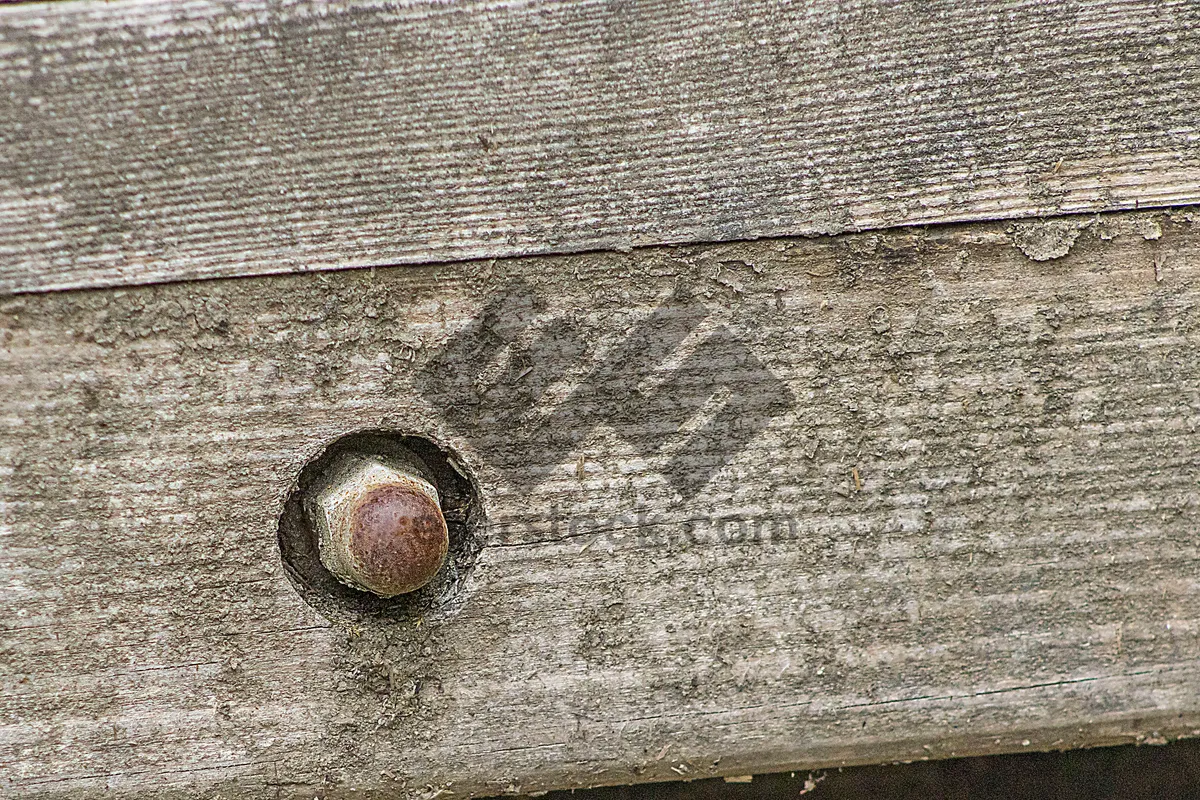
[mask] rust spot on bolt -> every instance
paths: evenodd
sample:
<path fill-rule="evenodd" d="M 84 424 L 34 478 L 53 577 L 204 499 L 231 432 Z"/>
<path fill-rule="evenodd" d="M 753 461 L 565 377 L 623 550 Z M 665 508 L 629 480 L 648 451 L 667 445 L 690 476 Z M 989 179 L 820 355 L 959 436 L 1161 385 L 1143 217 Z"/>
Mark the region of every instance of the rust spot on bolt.
<path fill-rule="evenodd" d="M 358 582 L 380 596 L 389 596 L 413 591 L 427 584 L 441 568 L 448 551 L 448 532 L 446 522 L 436 501 L 427 494 L 410 486 L 396 484 L 380 486 L 366 493 L 351 511 L 349 554 L 358 574 Z"/>
<path fill-rule="evenodd" d="M 346 457 L 332 468 L 327 483 L 315 497 L 310 509 L 311 519 L 316 528 L 321 561 L 335 578 L 353 588 L 387 598 L 417 590 L 428 583 L 440 570 L 449 549 L 448 529 L 440 507 L 440 496 L 435 487 L 414 468 L 378 456 Z"/>

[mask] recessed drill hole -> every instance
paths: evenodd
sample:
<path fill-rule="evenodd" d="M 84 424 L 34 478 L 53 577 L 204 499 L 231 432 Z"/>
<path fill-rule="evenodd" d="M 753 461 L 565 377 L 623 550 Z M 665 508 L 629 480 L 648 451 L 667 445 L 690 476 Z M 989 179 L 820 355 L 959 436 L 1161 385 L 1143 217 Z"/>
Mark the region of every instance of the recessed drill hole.
<path fill-rule="evenodd" d="M 286 571 L 304 600 L 332 621 L 345 623 L 359 621 L 366 617 L 379 622 L 406 620 L 433 610 L 447 610 L 453 607 L 481 549 L 482 510 L 477 486 L 454 454 L 423 437 L 380 431 L 353 433 L 334 442 L 300 472 L 297 485 L 285 503 L 278 530 L 279 547 Z M 322 562 L 317 520 L 318 501 L 349 464 L 362 462 L 395 465 L 433 486 L 444 517 L 449 541 L 445 560 L 430 581 L 417 590 L 387 598 L 346 585 Z"/>

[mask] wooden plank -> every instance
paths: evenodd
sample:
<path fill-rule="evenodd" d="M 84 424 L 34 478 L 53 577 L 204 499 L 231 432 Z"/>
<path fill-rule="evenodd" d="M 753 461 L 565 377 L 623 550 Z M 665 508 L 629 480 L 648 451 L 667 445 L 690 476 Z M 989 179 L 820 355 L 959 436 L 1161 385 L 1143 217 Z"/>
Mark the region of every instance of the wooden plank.
<path fill-rule="evenodd" d="M 1192 0 L 1120 0 L 1070 5 L 1029 0 L 801 3 L 778 0 L 679 2 L 245 2 L 84 1 L 0 8 L 0 291 L 11 292 L 476 258 L 848 231 L 923 223 L 1021 217 L 1200 203 L 1200 135 L 1195 110 L 1200 92 L 1200 13 Z"/>
<path fill-rule="evenodd" d="M 1192 213 L 1171 212 L 700 246 L 22 296 L 0 304 L 0 761 L 5 791 L 48 797 L 117 796 L 353 797 L 365 789 L 443 797 L 1165 738 L 1200 733 L 1200 561 L 1195 534 L 1200 496 L 1200 223 Z M 301 468 L 337 438 L 366 429 L 426 434 L 457 452 L 482 493 L 481 548 L 450 587 L 383 614 L 358 613 L 309 585 L 306 604 L 282 565 L 276 532 Z"/>

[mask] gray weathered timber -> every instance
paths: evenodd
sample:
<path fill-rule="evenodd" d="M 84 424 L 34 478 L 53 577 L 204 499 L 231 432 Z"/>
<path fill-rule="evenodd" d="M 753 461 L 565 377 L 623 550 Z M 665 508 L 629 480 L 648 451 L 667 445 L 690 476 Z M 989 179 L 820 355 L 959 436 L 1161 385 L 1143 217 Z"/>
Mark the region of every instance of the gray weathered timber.
<path fill-rule="evenodd" d="M 230 276 L 860 230 L 907 224 L 1039 216 L 1200 202 L 1200 37 L 1200 6 L 1191 0 L 1111 0 L 1050 4 L 1041 0 L 785 2 L 781 0 L 674 2 L 196 2 L 82 1 L 0 8 L 0 292 L 15 292 Z"/>
<path fill-rule="evenodd" d="M 444 797 L 1173 737 L 1200 733 L 1200 431 L 1200 220 L 1187 211 L 727 244 L 17 296 L 0 303 L 0 783 L 4 792 L 49 797 L 116 796 L 361 797 L 366 790 Z M 486 516 L 476 563 L 446 595 L 410 613 L 356 616 L 303 600 L 282 565 L 275 533 L 299 470 L 338 437 L 365 429 L 427 434 L 455 451 L 477 482 Z"/>

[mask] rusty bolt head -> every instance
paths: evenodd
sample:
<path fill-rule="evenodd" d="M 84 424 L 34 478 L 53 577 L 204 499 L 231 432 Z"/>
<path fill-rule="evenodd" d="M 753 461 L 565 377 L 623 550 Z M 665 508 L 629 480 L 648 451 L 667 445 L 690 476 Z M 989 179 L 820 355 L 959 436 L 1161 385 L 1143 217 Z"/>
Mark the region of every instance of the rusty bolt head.
<path fill-rule="evenodd" d="M 318 536 L 320 560 L 341 583 L 386 598 L 418 590 L 432 580 L 444 563 L 449 547 L 448 531 L 436 488 L 413 468 L 373 456 L 348 457 L 334 467 L 329 482 L 316 495 L 311 514 Z"/>

